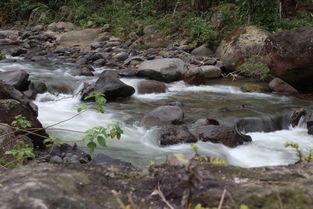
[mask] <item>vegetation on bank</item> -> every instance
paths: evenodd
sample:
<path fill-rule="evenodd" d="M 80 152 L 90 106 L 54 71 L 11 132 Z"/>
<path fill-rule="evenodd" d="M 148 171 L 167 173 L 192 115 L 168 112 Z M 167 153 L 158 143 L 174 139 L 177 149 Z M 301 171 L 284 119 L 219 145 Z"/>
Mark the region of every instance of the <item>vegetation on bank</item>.
<path fill-rule="evenodd" d="M 313 15 L 310 11 L 300 10 L 301 5 L 305 5 L 306 0 L 296 1 L 296 5 L 292 0 L 283 1 L 275 0 L 262 0 L 258 1 L 252 0 L 176 0 L 174 1 L 166 0 L 66 0 L 9 0 L 0 2 L 0 22 L 28 21 L 33 24 L 42 23 L 50 23 L 54 21 L 69 21 L 77 24 L 85 28 L 100 27 L 105 24 L 111 24 L 115 35 L 126 37 L 129 32 L 135 31 L 140 35 L 143 31 L 143 25 L 156 24 L 160 32 L 166 35 L 175 35 L 180 38 L 191 38 L 197 46 L 208 41 L 214 47 L 220 39 L 224 37 L 227 33 L 241 25 L 256 25 L 270 31 L 278 31 L 291 29 L 307 25 L 312 25 L 313 21 Z"/>

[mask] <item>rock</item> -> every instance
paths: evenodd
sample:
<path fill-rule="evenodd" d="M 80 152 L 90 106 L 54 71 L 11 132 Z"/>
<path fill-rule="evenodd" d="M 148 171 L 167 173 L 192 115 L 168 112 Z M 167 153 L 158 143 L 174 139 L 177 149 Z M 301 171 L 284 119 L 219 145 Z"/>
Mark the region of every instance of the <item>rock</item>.
<path fill-rule="evenodd" d="M 35 31 L 43 31 L 44 30 L 44 26 L 42 25 L 37 25 L 31 28 L 33 29 L 30 30 Z"/>
<path fill-rule="evenodd" d="M 124 61 L 124 65 L 128 65 L 131 64 L 132 61 L 136 60 L 137 61 L 141 61 L 139 62 L 144 61 L 144 57 L 140 56 L 132 56 L 128 58 Z"/>
<path fill-rule="evenodd" d="M 145 35 L 152 34 L 156 33 L 157 31 L 157 26 L 155 25 L 148 25 L 144 27 L 143 32 Z"/>
<path fill-rule="evenodd" d="M 170 82 L 180 80 L 187 69 L 187 67 L 184 62 L 180 59 L 176 58 L 164 58 L 166 59 L 161 59 L 149 60 L 145 61 L 141 64 L 138 66 L 138 70 L 137 75 L 141 77 L 144 77 L 159 81 Z"/>
<path fill-rule="evenodd" d="M 60 34 L 60 35 L 57 39 L 58 42 L 75 42 L 73 43 L 82 42 L 94 42 L 98 37 L 100 33 L 99 30 L 95 29 L 84 29 L 86 30 L 71 31 Z"/>
<path fill-rule="evenodd" d="M 16 48 L 9 50 L 8 54 L 9 53 L 11 56 L 16 57 L 14 56 L 19 56 L 23 54 L 26 54 L 27 52 L 27 50 L 23 48 Z"/>
<path fill-rule="evenodd" d="M 104 59 L 97 59 L 97 60 L 93 62 L 93 65 L 96 67 L 102 67 L 103 66 L 108 62 Z"/>
<path fill-rule="evenodd" d="M 14 87 L 18 90 L 23 91 L 27 90 L 30 83 L 29 79 L 28 81 L 29 76 L 30 75 L 26 72 L 22 70 L 16 70 L 12 71 L 0 72 L 0 80 L 9 85 L 15 86 Z"/>
<path fill-rule="evenodd" d="M 5 155 L 5 152 L 13 149 L 17 141 L 17 139 L 14 133 L 14 131 L 9 125 L 5 124 L 0 124 L 0 158 L 2 158 L 9 161 L 12 160 L 14 160 L 12 155 Z"/>
<path fill-rule="evenodd" d="M 201 56 L 206 57 L 213 56 L 213 54 L 212 50 L 207 47 L 207 44 L 204 44 L 199 47 L 192 50 L 191 54 L 197 56 Z"/>
<path fill-rule="evenodd" d="M 73 81 L 66 80 L 68 81 L 66 81 L 58 79 L 56 79 L 48 81 L 44 84 L 46 84 L 48 91 L 49 92 L 53 94 L 61 94 L 59 93 L 68 94 L 73 94 L 74 91 L 76 87 L 75 86 L 75 82 Z"/>
<path fill-rule="evenodd" d="M 48 25 L 47 29 L 54 32 L 65 32 L 72 31 L 77 29 L 77 25 L 76 27 L 73 23 L 67 22 L 55 22 Z"/>
<path fill-rule="evenodd" d="M 16 115 L 21 115 L 25 117 L 31 124 L 31 128 L 38 128 L 39 130 L 34 132 L 37 134 L 25 134 L 30 138 L 31 138 L 33 143 L 35 147 L 38 147 L 43 148 L 43 139 L 48 137 L 41 124 L 38 120 L 36 115 L 34 114 L 32 110 L 28 108 L 20 102 L 16 100 L 10 99 L 3 99 L 1 100 L 0 101 L 0 109 L 1 113 L 0 118 L 0 123 L 2 123 L 11 124 L 15 119 Z M 21 132 L 24 134 L 23 130 Z M 40 135 L 35 135 L 38 134 Z"/>
<path fill-rule="evenodd" d="M 183 126 L 165 126 L 160 129 L 158 134 L 160 143 L 160 145 L 166 145 L 164 146 L 171 145 L 182 143 L 196 143 L 197 141 L 196 137 L 192 135 L 189 131 L 187 127 Z"/>
<path fill-rule="evenodd" d="M 103 93 L 108 100 L 117 98 L 122 97 L 129 97 L 133 94 L 134 94 L 135 90 L 134 88 L 126 84 L 119 80 L 117 72 L 113 71 L 105 71 L 103 72 L 102 72 L 99 78 L 96 82 L 96 83 L 87 87 L 83 89 L 82 94 L 82 99 L 83 101 L 86 96 L 96 93 Z"/>
<path fill-rule="evenodd" d="M 241 145 L 246 142 L 251 142 L 252 140 L 250 136 L 246 135 L 244 135 L 235 129 L 233 128 L 223 126 L 211 125 L 207 125 L 205 126 L 201 126 L 196 128 L 195 133 L 196 137 L 200 140 L 204 141 L 205 142 L 209 141 L 213 143 L 221 143 L 229 147 L 235 147 L 239 145 Z"/>
<path fill-rule="evenodd" d="M 149 127 L 150 126 L 158 126 L 176 124 L 181 124 L 183 121 L 184 117 L 184 113 L 180 107 L 176 106 L 161 106 L 159 107 L 154 109 L 150 112 L 145 115 L 142 120 L 142 124 L 145 126 Z"/>
<path fill-rule="evenodd" d="M 75 144 L 72 146 L 68 144 L 63 144 L 57 147 L 56 146 L 51 149 L 53 150 L 49 150 L 50 155 L 53 156 L 58 156 L 62 159 L 62 163 L 72 163 L 76 164 L 80 163 L 84 164 L 90 162 L 91 160 L 91 156 L 78 148 L 76 144 Z"/>
<path fill-rule="evenodd" d="M 221 76 L 222 73 L 220 68 L 216 66 L 210 65 L 203 65 L 205 66 L 201 66 L 201 69 L 203 73 L 203 75 L 205 79 L 210 79 L 222 77 Z"/>
<path fill-rule="evenodd" d="M 312 84 L 313 75 L 313 26 L 308 26 L 293 30 L 283 32 L 275 33 L 268 37 L 265 44 L 264 49 L 266 56 L 266 62 L 268 65 L 272 74 L 288 83 L 298 90 L 306 92 L 313 92 L 313 82 Z"/>
<path fill-rule="evenodd" d="M 297 90 L 287 83 L 281 79 L 279 78 L 274 78 L 269 84 L 269 88 L 275 92 L 279 93 L 288 94 L 297 94 L 298 92 Z"/>
<path fill-rule="evenodd" d="M 140 81 L 137 86 L 137 90 L 139 94 L 143 94 L 160 93 L 165 93 L 167 89 L 166 85 L 163 83 L 158 81 L 148 80 L 142 80 L 144 81 Z"/>
<path fill-rule="evenodd" d="M 63 162 L 62 158 L 56 155 L 57 156 L 52 156 L 50 159 L 50 163 L 63 163 Z"/>
<path fill-rule="evenodd" d="M 125 77 L 135 77 L 137 73 L 137 71 L 129 69 L 121 69 L 123 70 L 119 70 L 118 73 L 120 76 Z"/>
<path fill-rule="evenodd" d="M 158 34 L 148 34 L 150 35 L 145 35 L 139 39 L 140 44 L 141 43 L 145 46 L 149 48 L 165 48 L 169 46 L 171 42 L 166 38 Z"/>
<path fill-rule="evenodd" d="M 109 24 L 104 24 L 102 28 L 102 31 L 105 32 L 110 32 L 111 28 L 111 25 Z"/>
<path fill-rule="evenodd" d="M 7 46 L 14 45 L 18 45 L 18 43 L 19 42 L 8 39 L 0 39 L 0 46 Z"/>
<path fill-rule="evenodd" d="M 70 73 L 71 75 L 76 76 L 91 76 L 95 75 L 93 73 L 94 69 L 90 66 L 77 66 L 77 68 L 71 70 Z"/>
<path fill-rule="evenodd" d="M 255 26 L 244 26 L 246 27 L 241 27 L 230 34 L 229 36 L 222 40 L 219 46 L 216 51 L 216 56 L 221 59 L 227 71 L 232 71 L 244 63 L 246 58 L 253 55 L 259 55 L 265 43 L 265 39 L 269 36 L 269 32 L 263 30 Z"/>
<path fill-rule="evenodd" d="M 19 34 L 19 31 L 13 30 L 0 30 L 0 39 L 14 39 L 18 38 Z"/>
<path fill-rule="evenodd" d="M 31 81 L 30 86 L 29 84 L 29 88 L 28 90 L 23 92 L 25 96 L 26 96 L 30 99 L 34 100 L 35 99 L 37 94 L 41 94 L 47 92 L 48 89 L 45 83 L 44 82 L 36 81 Z"/>
<path fill-rule="evenodd" d="M 129 40 L 134 41 L 138 39 L 140 37 L 135 33 L 137 32 L 130 32 L 127 37 Z"/>
<path fill-rule="evenodd" d="M 194 128 L 199 126 L 212 125 L 217 125 L 217 126 L 221 124 L 215 119 L 207 118 L 203 119 L 199 119 L 192 125 Z"/>
<path fill-rule="evenodd" d="M 299 109 L 294 111 L 291 116 L 290 119 L 290 123 L 292 126 L 293 127 L 297 126 L 298 125 L 301 118 L 302 117 L 306 116 L 307 115 L 307 111 L 302 108 Z"/>
<path fill-rule="evenodd" d="M 119 61 L 125 61 L 128 57 L 128 53 L 126 52 L 120 52 L 116 54 L 111 57 Z"/>
<path fill-rule="evenodd" d="M 204 80 L 203 72 L 201 68 L 196 66 L 189 66 L 188 70 L 186 72 L 183 76 L 183 79 L 185 83 L 192 85 L 200 85 L 205 83 L 205 78 Z"/>

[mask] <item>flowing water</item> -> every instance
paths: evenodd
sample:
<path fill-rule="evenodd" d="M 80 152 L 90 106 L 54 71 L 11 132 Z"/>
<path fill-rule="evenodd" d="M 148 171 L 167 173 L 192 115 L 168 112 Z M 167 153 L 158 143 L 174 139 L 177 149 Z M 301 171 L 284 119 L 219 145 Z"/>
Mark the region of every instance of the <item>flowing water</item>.
<path fill-rule="evenodd" d="M 227 81 L 200 86 L 189 86 L 181 81 L 167 84 L 168 92 L 161 94 L 150 94 L 140 95 L 135 93 L 132 97 L 105 104 L 105 114 L 98 113 L 94 110 L 89 110 L 68 121 L 55 126 L 58 130 L 49 130 L 50 135 L 59 136 L 66 141 L 80 140 L 84 135 L 60 129 L 70 129 L 76 131 L 84 131 L 95 126 L 111 124 L 116 121 L 121 121 L 124 132 L 121 140 L 107 140 L 108 148 L 99 148 L 95 151 L 132 163 L 136 166 L 146 166 L 149 160 L 159 162 L 165 159 L 166 155 L 177 153 L 189 154 L 193 153 L 189 144 L 181 144 L 165 147 L 159 147 L 155 128 L 145 129 L 140 125 L 140 121 L 144 114 L 159 106 L 178 100 L 184 104 L 185 119 L 186 123 L 190 124 L 198 119 L 209 117 L 217 119 L 224 125 L 233 126 L 238 119 L 245 118 L 257 118 L 269 120 L 300 107 L 311 108 L 313 103 L 291 97 L 260 93 L 246 93 L 240 90 L 240 83 Z M 199 142 L 195 144 L 199 147 L 200 153 L 221 158 L 230 164 L 245 167 L 252 167 L 270 165 L 284 165 L 297 161 L 296 153 L 293 149 L 284 147 L 284 142 L 294 142 L 299 143 L 301 147 L 308 149 L 313 147 L 313 136 L 308 135 L 305 126 L 294 127 L 266 133 L 262 132 L 247 132 L 252 138 L 252 142 L 235 148 L 230 148 L 220 144 L 215 144 L 208 142 Z M 39 119 L 45 127 L 67 119 L 78 113 L 77 109 L 81 104 L 77 93 L 83 81 L 95 80 L 95 78 L 72 76 L 68 73 L 72 66 L 63 64 L 42 64 L 26 63 L 21 61 L 16 63 L 0 63 L 0 71 L 19 69 L 29 72 L 31 80 L 38 80 L 43 81 L 50 85 L 56 83 L 73 87 L 73 93 L 55 95 L 48 93 L 38 95 L 35 102 L 39 108 Z M 136 86 L 140 79 L 123 78 L 122 81 L 136 88 Z M 97 69 L 97 73 L 107 69 Z"/>

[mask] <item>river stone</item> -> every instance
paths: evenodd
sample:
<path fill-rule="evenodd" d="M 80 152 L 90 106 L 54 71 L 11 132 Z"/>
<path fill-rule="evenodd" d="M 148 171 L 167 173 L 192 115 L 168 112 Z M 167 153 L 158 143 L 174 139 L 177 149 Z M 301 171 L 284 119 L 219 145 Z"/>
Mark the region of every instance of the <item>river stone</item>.
<path fill-rule="evenodd" d="M 155 108 L 155 109 L 148 113 L 143 117 L 142 122 L 143 125 L 148 127 L 153 126 L 158 126 L 176 124 L 181 124 L 183 121 L 184 117 L 184 113 L 180 107 L 176 106 L 162 106 Z"/>
<path fill-rule="evenodd" d="M 42 125 L 37 118 L 37 115 L 34 115 L 33 112 L 21 103 L 19 101 L 11 99 L 2 99 L 4 100 L 0 100 L 0 113 L 1 111 L 0 119 L 0 123 L 2 123 L 11 124 L 15 119 L 16 115 L 21 115 L 25 117 L 31 124 L 31 128 L 35 128 L 42 129 L 38 131 L 36 131 L 36 134 L 42 135 L 40 136 L 33 134 L 27 134 L 28 137 L 31 138 L 33 143 L 35 147 L 43 147 L 43 139 L 49 137 L 43 129 Z"/>
<path fill-rule="evenodd" d="M 67 22 L 56 22 L 49 24 L 47 28 L 49 30 L 55 32 L 66 32 L 71 31 L 77 29 L 77 25 L 76 27 L 73 23 Z"/>
<path fill-rule="evenodd" d="M 58 42 L 92 42 L 96 40 L 94 39 L 97 39 L 100 33 L 99 30 L 95 29 L 84 29 L 86 30 L 72 31 L 66 32 L 59 35 L 57 39 Z"/>
<path fill-rule="evenodd" d="M 27 52 L 27 50 L 23 48 L 13 48 L 15 49 L 11 49 L 8 51 L 8 55 L 9 54 L 14 57 L 16 56 L 20 56 L 20 55 L 28 53 Z"/>
<path fill-rule="evenodd" d="M 207 44 L 204 44 L 199 47 L 192 50 L 191 54 L 197 56 L 203 56 L 208 57 L 213 55 L 212 49 L 211 51 L 207 46 Z"/>
<path fill-rule="evenodd" d="M 241 145 L 246 142 L 251 142 L 252 140 L 250 136 L 241 134 L 240 132 L 233 128 L 222 126 L 211 125 L 207 125 L 205 126 L 201 126 L 196 128 L 195 133 L 196 137 L 200 140 L 205 141 L 203 142 L 209 141 L 213 143 L 221 143 L 229 147 L 235 147 L 239 145 Z"/>
<path fill-rule="evenodd" d="M 203 72 L 201 68 L 193 65 L 192 66 L 191 64 L 185 74 L 184 72 L 183 78 L 184 82 L 191 85 L 199 85 L 204 84 L 205 80 L 204 79 Z"/>
<path fill-rule="evenodd" d="M 275 92 L 279 93 L 288 94 L 296 94 L 299 92 L 296 89 L 286 82 L 279 78 L 274 78 L 269 84 L 269 88 Z"/>
<path fill-rule="evenodd" d="M 1 80 L 7 84 L 10 85 L 14 86 L 17 89 L 21 91 L 23 91 L 27 90 L 30 83 L 29 79 L 28 81 L 29 76 L 30 75 L 26 72 L 22 70 L 16 70 L 12 71 L 0 72 L 0 80 Z"/>
<path fill-rule="evenodd" d="M 187 127 L 185 126 L 165 126 L 160 129 L 158 135 L 159 135 L 158 139 L 159 138 L 160 145 L 166 145 L 164 146 L 171 145 L 182 143 L 196 143 L 197 141 L 196 137 L 190 133 Z"/>
<path fill-rule="evenodd" d="M 105 71 L 103 72 L 102 72 L 99 78 L 96 82 L 95 84 L 87 86 L 87 87 L 83 89 L 82 96 L 81 100 L 82 99 L 83 101 L 85 97 L 99 92 L 105 94 L 106 99 L 110 100 L 111 99 L 115 99 L 121 97 L 129 97 L 134 94 L 135 90 L 133 87 L 126 84 L 121 81 L 117 72 L 113 71 Z"/>
<path fill-rule="evenodd" d="M 138 70 L 137 75 L 141 77 L 144 77 L 160 81 L 169 82 L 176 81 L 182 79 L 182 75 L 186 72 L 187 68 L 185 64 L 181 59 L 175 58 L 165 58 L 163 59 L 147 60 L 138 66 Z"/>
<path fill-rule="evenodd" d="M 202 70 L 204 78 L 206 79 L 210 79 L 217 78 L 221 77 L 222 72 L 220 68 L 216 66 L 210 65 L 203 65 L 205 66 L 201 66 L 201 70 Z"/>
<path fill-rule="evenodd" d="M 140 81 L 137 86 L 137 90 L 139 94 L 143 94 L 160 93 L 165 93 L 167 89 L 166 85 L 163 83 L 158 81 L 148 80 L 142 80 L 144 81 Z"/>
<path fill-rule="evenodd" d="M 275 33 L 269 36 L 265 43 L 264 50 L 266 56 L 266 62 L 270 69 L 272 75 L 280 78 L 294 87 L 298 90 L 306 92 L 313 92 L 313 50 L 312 52 L 313 44 L 313 26 L 306 26 L 308 27 L 303 27 L 293 30 Z"/>

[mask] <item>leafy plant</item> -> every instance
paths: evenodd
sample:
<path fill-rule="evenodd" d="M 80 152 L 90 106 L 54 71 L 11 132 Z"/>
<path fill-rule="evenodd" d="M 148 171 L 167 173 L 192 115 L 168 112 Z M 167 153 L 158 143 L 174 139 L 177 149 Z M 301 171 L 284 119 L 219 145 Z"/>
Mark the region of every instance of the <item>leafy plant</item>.
<path fill-rule="evenodd" d="M 0 53 L 0 60 L 2 60 L 6 58 L 4 54 L 1 52 Z"/>
<path fill-rule="evenodd" d="M 59 147 L 63 144 L 65 143 L 63 142 L 62 142 L 61 138 L 57 136 L 52 136 L 50 137 L 43 140 L 45 141 L 43 141 L 46 147 L 50 147 L 55 146 Z"/>
<path fill-rule="evenodd" d="M 198 146 L 194 145 L 196 144 L 191 144 L 190 146 L 193 151 L 194 149 L 195 154 L 194 158 L 192 158 L 201 163 L 210 163 L 216 165 L 227 165 L 227 163 L 226 162 L 222 160 L 217 157 L 212 157 L 202 156 L 199 154 L 199 150 Z"/>
<path fill-rule="evenodd" d="M 193 38 L 197 45 L 203 44 L 203 43 L 207 42 L 213 46 L 215 47 L 217 43 L 217 39 L 218 33 L 215 28 L 211 25 L 208 19 L 200 17 L 194 17 L 192 18 L 191 19 L 191 34 Z"/>
<path fill-rule="evenodd" d="M 35 155 L 32 148 L 24 145 L 26 144 L 19 142 L 14 146 L 14 149 L 10 150 L 5 152 L 5 155 L 9 155 L 13 156 L 14 160 L 12 161 L 6 161 L 4 165 L 6 167 L 14 167 L 23 165 L 25 160 L 31 158 L 35 158 Z"/>
<path fill-rule="evenodd" d="M 96 103 L 92 106 L 99 112 L 104 113 L 104 111 L 102 105 L 108 101 L 105 99 L 105 95 L 102 93 L 96 93 L 94 94 L 89 95 L 84 98 L 86 100 L 94 100 Z M 88 106 L 84 105 L 78 109 L 78 112 L 82 112 L 81 111 L 88 108 Z"/>
<path fill-rule="evenodd" d="M 101 126 L 95 127 L 86 131 L 85 134 L 86 134 L 83 138 L 82 140 L 84 144 L 86 144 L 88 148 L 90 153 L 93 153 L 96 147 L 97 147 L 97 142 L 100 146 L 105 147 L 106 147 L 106 140 L 108 137 L 112 139 L 120 139 L 123 132 L 123 131 L 121 128 L 119 123 L 114 123 L 116 124 L 111 125 L 109 130 L 107 127 L 106 127 Z"/>
<path fill-rule="evenodd" d="M 30 128 L 31 126 L 31 125 L 30 121 L 27 120 L 25 116 L 19 115 L 15 116 L 15 119 L 12 121 L 11 126 L 15 127 L 16 128 L 21 129 Z"/>

